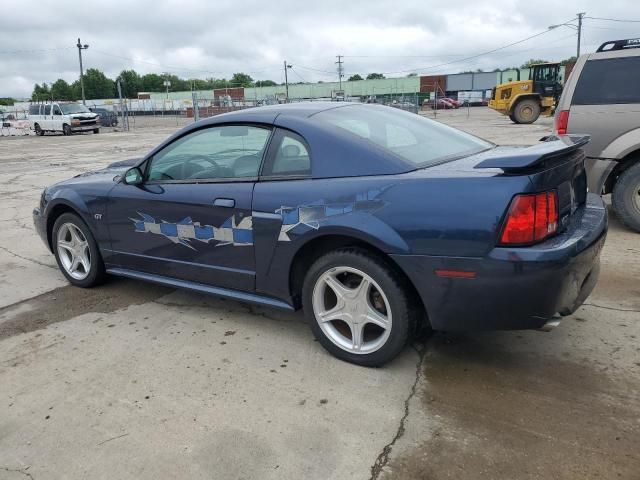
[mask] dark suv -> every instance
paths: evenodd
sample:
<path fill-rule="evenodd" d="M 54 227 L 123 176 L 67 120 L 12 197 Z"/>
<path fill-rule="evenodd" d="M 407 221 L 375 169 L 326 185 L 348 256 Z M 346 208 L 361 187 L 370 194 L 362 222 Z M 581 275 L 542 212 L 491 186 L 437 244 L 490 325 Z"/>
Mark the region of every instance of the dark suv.
<path fill-rule="evenodd" d="M 104 108 L 94 107 L 90 107 L 91 111 L 99 115 L 101 121 L 101 125 L 108 127 L 113 127 L 117 126 L 118 122 L 117 115 L 115 112 L 108 110 Z"/>

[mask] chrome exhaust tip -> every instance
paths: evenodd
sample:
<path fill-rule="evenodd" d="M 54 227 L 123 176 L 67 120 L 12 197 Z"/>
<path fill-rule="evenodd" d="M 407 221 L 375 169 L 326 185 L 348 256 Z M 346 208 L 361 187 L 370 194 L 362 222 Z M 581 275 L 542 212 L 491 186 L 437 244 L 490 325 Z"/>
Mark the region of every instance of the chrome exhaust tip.
<path fill-rule="evenodd" d="M 539 331 L 548 332 L 549 332 L 556 328 L 560 323 L 560 318 L 555 317 L 548 321 L 542 326 L 538 329 Z"/>

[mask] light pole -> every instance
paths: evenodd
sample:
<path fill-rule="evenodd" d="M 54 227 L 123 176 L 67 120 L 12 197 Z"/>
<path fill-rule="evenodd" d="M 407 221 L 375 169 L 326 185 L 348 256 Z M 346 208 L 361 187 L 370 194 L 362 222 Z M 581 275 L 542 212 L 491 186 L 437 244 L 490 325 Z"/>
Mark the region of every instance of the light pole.
<path fill-rule="evenodd" d="M 337 55 L 337 61 L 335 62 L 337 65 L 337 69 L 339 81 L 339 90 L 342 91 L 342 78 L 344 77 L 343 70 L 343 63 L 344 63 L 342 59 L 344 55 Z M 344 94 L 343 97 L 344 99 Z"/>
<path fill-rule="evenodd" d="M 583 18 L 586 14 L 585 12 L 577 13 L 578 26 L 568 22 L 561 24 L 552 25 L 547 28 L 550 30 L 563 26 L 571 28 L 577 31 L 577 54 L 576 58 L 580 56 L 581 44 L 581 38 L 582 22 Z"/>
<path fill-rule="evenodd" d="M 288 80 L 288 69 L 292 68 L 292 65 L 288 64 L 286 60 L 284 62 L 285 86 L 286 96 L 286 103 L 289 103 L 289 99 Z"/>
<path fill-rule="evenodd" d="M 77 45 L 79 56 L 80 76 L 81 92 L 82 98 L 82 102 L 86 105 L 85 93 L 83 77 L 82 49 L 83 51 L 89 48 L 89 44 L 82 44 L 79 37 L 77 41 Z"/>

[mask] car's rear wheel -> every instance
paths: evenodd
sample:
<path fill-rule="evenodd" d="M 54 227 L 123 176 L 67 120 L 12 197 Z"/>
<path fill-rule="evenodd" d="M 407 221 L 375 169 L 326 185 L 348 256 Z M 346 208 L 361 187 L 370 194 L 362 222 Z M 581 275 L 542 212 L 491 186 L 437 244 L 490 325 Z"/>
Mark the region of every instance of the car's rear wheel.
<path fill-rule="evenodd" d="M 325 349 L 338 358 L 360 365 L 373 367 L 385 364 L 398 355 L 405 346 L 411 333 L 415 331 L 416 313 L 411 304 L 409 292 L 396 273 L 382 260 L 364 250 L 353 248 L 345 248 L 324 255 L 313 264 L 306 275 L 302 293 L 304 310 L 315 336 Z"/>
<path fill-rule="evenodd" d="M 42 130 L 39 124 L 35 124 L 34 128 L 35 130 L 36 135 L 43 136 L 44 136 L 44 130 Z"/>
<path fill-rule="evenodd" d="M 622 222 L 628 227 L 640 233 L 640 163 L 637 163 L 630 167 L 623 172 L 618 179 L 613 189 L 612 198 L 612 203 L 614 210 Z"/>
<path fill-rule="evenodd" d="M 513 111 L 512 114 L 515 123 L 522 124 L 530 124 L 536 121 L 540 114 L 540 104 L 536 100 L 532 99 L 525 99 L 518 102 Z"/>
<path fill-rule="evenodd" d="M 53 249 L 59 268 L 72 285 L 86 288 L 94 286 L 102 282 L 105 276 L 105 271 L 102 259 L 93 235 L 87 226 L 76 214 L 66 213 L 58 217 L 53 227 L 52 235 Z"/>
<path fill-rule="evenodd" d="M 72 131 L 70 126 L 66 124 L 64 124 L 63 127 L 63 133 L 65 136 L 69 136 L 72 135 Z"/>
<path fill-rule="evenodd" d="M 100 130 L 98 129 L 94 129 L 93 132 L 95 134 L 99 134 Z"/>

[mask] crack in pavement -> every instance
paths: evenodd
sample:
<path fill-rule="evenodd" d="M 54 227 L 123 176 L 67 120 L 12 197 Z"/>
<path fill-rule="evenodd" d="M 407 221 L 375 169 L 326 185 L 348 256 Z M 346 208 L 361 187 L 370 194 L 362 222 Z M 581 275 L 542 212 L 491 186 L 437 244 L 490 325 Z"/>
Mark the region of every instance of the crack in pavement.
<path fill-rule="evenodd" d="M 603 309 L 616 311 L 625 312 L 629 312 L 640 313 L 640 310 L 636 309 L 626 309 L 614 307 L 610 307 L 591 303 L 584 303 L 583 306 L 590 306 Z"/>
<path fill-rule="evenodd" d="M 14 473 L 19 473 L 24 475 L 33 480 L 35 480 L 34 479 L 33 475 L 26 471 L 29 467 L 27 467 L 24 469 L 13 469 L 6 467 L 0 467 L 0 469 L 1 469 L 7 472 Z"/>
<path fill-rule="evenodd" d="M 408 396 L 404 402 L 404 413 L 401 419 L 396 433 L 391 441 L 385 445 L 373 464 L 370 469 L 371 473 L 370 480 L 377 480 L 382 470 L 388 463 L 390 454 L 394 445 L 405 433 L 405 424 L 409 414 L 409 403 L 416 393 L 418 384 L 422 375 L 422 366 L 426 351 L 426 345 L 423 345 L 422 349 L 419 349 L 414 346 L 414 350 L 418 353 L 419 358 L 416 364 L 416 368 L 415 379 Z"/>
<path fill-rule="evenodd" d="M 6 248 L 7 247 L 0 246 L 0 250 L 4 251 L 17 258 L 40 265 L 46 267 L 54 269 L 56 269 L 59 267 L 51 265 L 27 257 L 25 257 L 14 252 Z"/>

